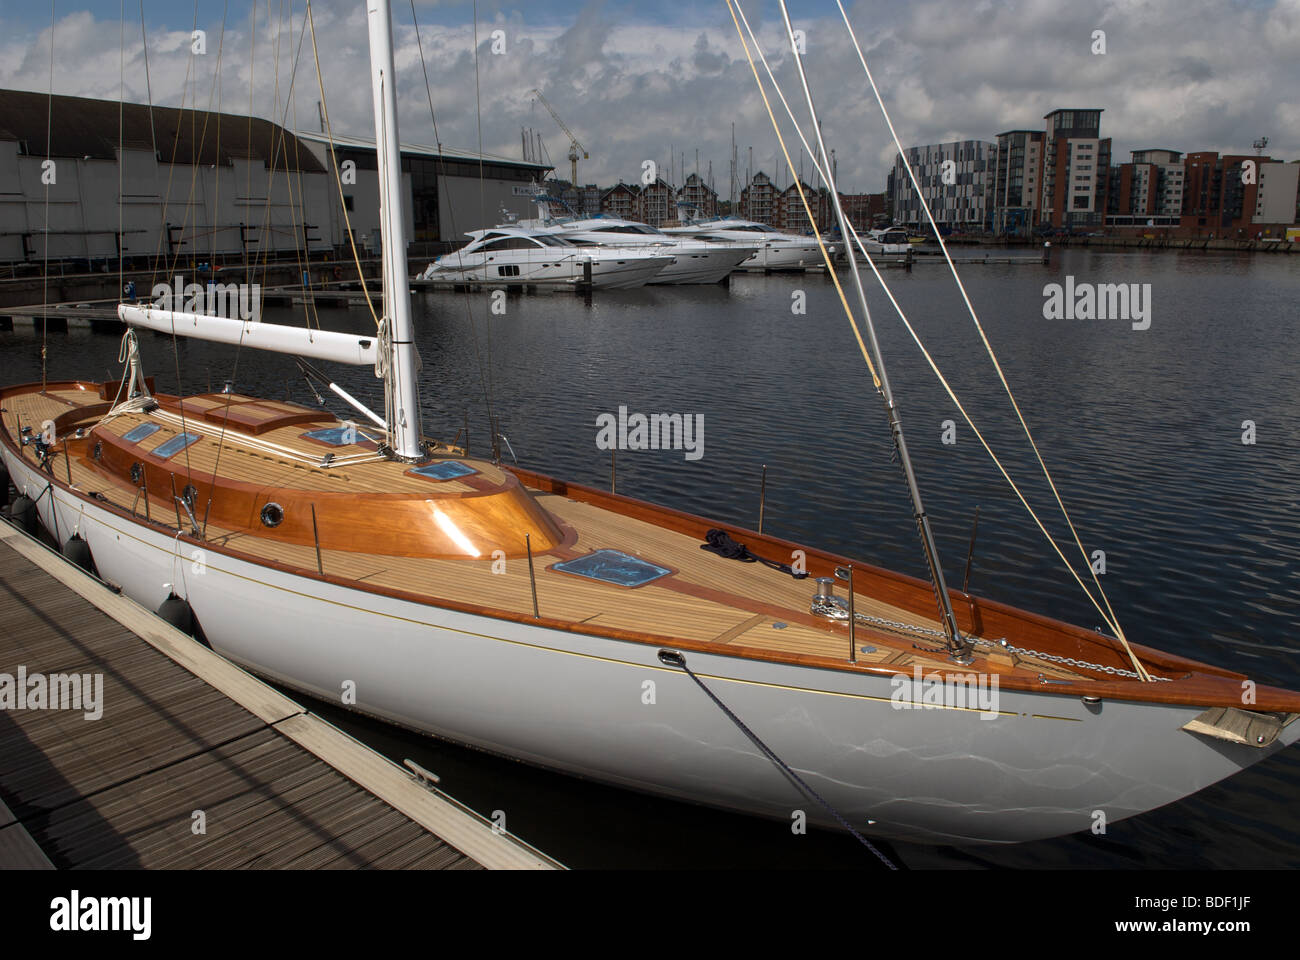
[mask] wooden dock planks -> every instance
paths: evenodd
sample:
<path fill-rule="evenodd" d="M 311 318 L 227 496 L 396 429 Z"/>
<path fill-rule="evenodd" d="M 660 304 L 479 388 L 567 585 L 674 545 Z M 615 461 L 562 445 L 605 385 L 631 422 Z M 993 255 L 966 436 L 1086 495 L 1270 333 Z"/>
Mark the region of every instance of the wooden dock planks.
<path fill-rule="evenodd" d="M 102 718 L 88 720 L 82 710 L 0 709 L 0 868 L 344 868 L 455 869 L 553 867 L 557 864 L 445 798 L 418 785 L 399 767 L 63 562 L 44 548 L 0 524 L 0 674 L 98 673 L 103 675 Z M 109 611 L 101 610 L 76 591 L 93 595 Z M 196 810 L 202 812 L 204 832 L 194 831 Z M 184 665 L 163 654 L 175 651 Z M 248 700 L 248 710 L 230 696 Z"/>

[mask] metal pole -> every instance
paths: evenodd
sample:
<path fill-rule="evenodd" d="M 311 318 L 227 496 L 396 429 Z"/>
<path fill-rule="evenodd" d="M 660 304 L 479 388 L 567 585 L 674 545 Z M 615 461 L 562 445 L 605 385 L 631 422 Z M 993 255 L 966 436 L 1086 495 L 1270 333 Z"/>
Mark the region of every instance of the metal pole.
<path fill-rule="evenodd" d="M 382 267 L 389 325 L 390 358 L 386 385 L 392 400 L 393 422 L 388 425 L 394 453 L 400 458 L 414 460 L 423 457 L 421 421 L 409 284 L 407 270 L 402 198 L 403 194 L 390 4 L 385 0 L 367 0 L 370 64 L 376 137 L 380 224 L 382 233 Z"/>
<path fill-rule="evenodd" d="M 529 569 L 530 583 L 533 607 L 533 615 L 535 619 L 540 619 L 539 614 L 535 579 L 535 575 L 533 559 L 531 551 L 530 534 L 526 533 L 525 536 Z"/>
<path fill-rule="evenodd" d="M 758 533 L 762 533 L 763 529 L 765 508 L 765 496 L 766 476 L 767 468 L 765 464 L 762 467 L 760 490 L 760 507 L 758 523 Z"/>
<path fill-rule="evenodd" d="M 174 473 L 170 474 L 171 489 L 176 518 L 176 526 L 178 531 L 183 529 L 183 526 L 180 514 L 180 502 L 176 490 Z"/>
<path fill-rule="evenodd" d="M 318 573 L 323 575 L 323 569 L 316 514 L 314 503 L 311 503 L 311 511 L 315 549 L 318 568 Z"/>
<path fill-rule="evenodd" d="M 937 552 L 937 548 L 909 456 L 897 408 L 893 397 L 852 247 L 846 243 L 855 290 L 862 310 L 872 352 L 875 356 L 879 379 L 881 396 L 885 404 L 892 434 L 912 500 L 914 515 L 930 571 L 932 584 L 941 611 L 949 654 L 956 662 L 970 662 L 970 643 L 961 636 Z M 822 135 L 813 100 L 784 0 L 779 0 L 782 15 L 792 47 L 793 56 L 819 145 L 825 153 Z M 827 184 L 843 238 L 851 236 L 835 182 L 828 177 Z"/>
<path fill-rule="evenodd" d="M 969 596 L 968 587 L 972 567 L 973 553 L 975 548 L 978 529 L 979 515 L 979 508 L 977 504 L 975 511 L 963 581 L 962 591 Z"/>
<path fill-rule="evenodd" d="M 853 565 L 848 564 L 848 589 L 849 637 L 850 645 L 849 660 L 851 664 L 856 664 L 856 645 L 855 626 L 856 622 Z"/>

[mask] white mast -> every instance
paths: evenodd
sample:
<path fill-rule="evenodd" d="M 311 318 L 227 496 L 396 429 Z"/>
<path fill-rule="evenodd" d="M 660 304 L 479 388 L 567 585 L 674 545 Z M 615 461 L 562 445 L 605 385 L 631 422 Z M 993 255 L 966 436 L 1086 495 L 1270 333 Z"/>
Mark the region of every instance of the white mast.
<path fill-rule="evenodd" d="M 371 71 L 374 104 L 386 320 L 391 341 L 385 383 L 389 399 L 390 440 L 394 453 L 401 458 L 420 459 L 423 455 L 417 372 L 418 362 L 413 341 L 410 292 L 406 272 L 406 244 L 404 236 L 400 150 L 396 103 L 391 14 L 388 0 L 367 0 Z"/>

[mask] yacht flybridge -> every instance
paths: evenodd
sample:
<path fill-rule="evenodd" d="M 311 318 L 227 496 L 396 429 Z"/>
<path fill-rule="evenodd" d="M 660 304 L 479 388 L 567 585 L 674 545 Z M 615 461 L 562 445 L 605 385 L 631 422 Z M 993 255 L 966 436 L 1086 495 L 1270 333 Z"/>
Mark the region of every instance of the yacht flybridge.
<path fill-rule="evenodd" d="M 673 263 L 673 255 L 666 251 L 647 247 L 605 249 L 595 245 L 580 245 L 547 231 L 509 225 L 469 232 L 470 243 L 435 259 L 417 279 L 473 283 L 492 286 L 573 286 L 587 284 L 594 288 L 624 288 L 645 285 Z"/>
<path fill-rule="evenodd" d="M 947 587 L 869 314 L 861 347 L 887 412 L 931 575 L 924 581 L 872 566 L 869 542 L 855 559 L 482 458 L 424 432 L 408 282 L 402 267 L 401 172 L 389 9 L 386 0 L 368 0 L 384 264 L 383 311 L 369 337 L 122 305 L 127 363 L 120 381 L 54 380 L 0 389 L 0 453 L 23 502 L 15 514 L 40 520 L 57 540 L 84 540 L 99 574 L 151 609 L 172 596 L 189 607 L 206 643 L 254 672 L 333 702 L 348 683 L 358 710 L 430 734 L 606 783 L 788 821 L 794 809 L 829 827 L 930 841 L 1021 841 L 1090 829 L 1100 809 L 1110 823 L 1179 799 L 1277 752 L 1300 737 L 1300 694 L 1125 638 L 1121 631 L 1076 626 Z M 155 393 L 141 369 L 137 327 L 374 368 L 385 386 L 382 415 L 349 398 L 376 427 L 360 427 L 291 403 L 232 391 L 181 396 Z"/>
<path fill-rule="evenodd" d="M 672 236 L 691 237 L 704 241 L 755 245 L 759 249 L 743 262 L 738 269 L 756 272 L 797 272 L 824 265 L 818 242 L 813 238 L 780 232 L 765 224 L 736 217 L 717 217 L 705 219 L 691 219 L 679 226 L 665 228 L 664 232 Z M 828 251 L 832 257 L 837 255 L 837 246 L 828 243 Z"/>

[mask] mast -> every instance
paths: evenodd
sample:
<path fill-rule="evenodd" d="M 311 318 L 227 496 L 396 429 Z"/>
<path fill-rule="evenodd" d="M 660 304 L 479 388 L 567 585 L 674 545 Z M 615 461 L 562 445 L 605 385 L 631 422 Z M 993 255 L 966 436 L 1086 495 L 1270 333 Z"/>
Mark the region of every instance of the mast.
<path fill-rule="evenodd" d="M 386 319 L 388 327 L 389 347 L 385 383 L 389 413 L 389 439 L 395 456 L 404 459 L 423 458 L 421 420 L 417 373 L 418 361 L 414 346 L 410 291 L 406 271 L 406 247 L 403 224 L 402 183 L 390 6 L 388 0 L 367 0 L 371 74 L 374 105 Z"/>
<path fill-rule="evenodd" d="M 855 291 L 862 309 L 869 342 L 876 361 L 881 395 L 886 407 L 891 431 L 907 483 L 934 590 L 941 610 L 949 655 L 957 663 L 971 663 L 970 642 L 961 636 L 938 555 L 937 547 L 908 452 L 897 407 L 895 403 L 859 273 L 851 239 L 853 234 L 844 214 L 836 183 L 827 169 L 827 186 L 847 250 Z M 826 151 L 813 100 L 784 0 L 780 0 L 780 8 L 791 40 L 794 59 L 816 135 L 819 155 L 826 157 Z"/>

